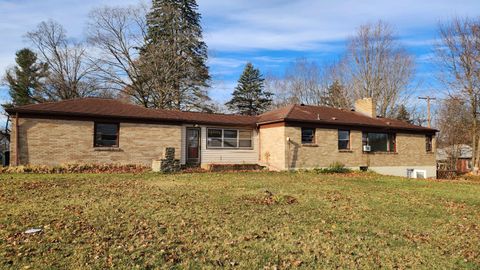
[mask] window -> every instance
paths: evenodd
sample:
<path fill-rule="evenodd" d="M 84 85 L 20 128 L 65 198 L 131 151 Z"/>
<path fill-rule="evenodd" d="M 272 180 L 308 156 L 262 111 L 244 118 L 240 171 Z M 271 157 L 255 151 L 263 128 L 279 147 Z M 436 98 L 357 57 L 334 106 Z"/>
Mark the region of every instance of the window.
<path fill-rule="evenodd" d="M 348 130 L 338 130 L 338 149 L 341 150 L 349 150 L 350 148 L 350 131 Z"/>
<path fill-rule="evenodd" d="M 426 171 L 427 170 L 414 170 L 414 174 L 415 178 L 424 179 L 425 179 L 427 174 Z"/>
<path fill-rule="evenodd" d="M 223 130 L 223 147 L 228 148 L 234 148 L 238 147 L 238 130 Z"/>
<path fill-rule="evenodd" d="M 239 133 L 239 147 L 243 148 L 243 147 L 247 148 L 251 148 L 252 146 L 252 131 L 250 130 L 240 130 Z"/>
<path fill-rule="evenodd" d="M 311 144 L 315 143 L 315 129 L 313 128 L 303 128 L 301 129 L 302 135 L 301 133 L 302 144 Z"/>
<path fill-rule="evenodd" d="M 433 136 L 431 135 L 426 135 L 426 152 L 428 153 L 432 152 L 433 148 L 432 147 Z"/>
<path fill-rule="evenodd" d="M 118 147 L 119 145 L 119 124 L 117 123 L 95 123 L 94 126 L 94 147 Z"/>
<path fill-rule="evenodd" d="M 407 178 L 413 178 L 414 169 L 407 169 Z"/>
<path fill-rule="evenodd" d="M 207 131 L 207 147 L 210 148 L 252 148 L 252 130 L 223 129 L 219 129 L 209 128 Z"/>
<path fill-rule="evenodd" d="M 387 133 L 370 133 L 364 132 L 363 135 L 362 139 L 362 143 L 365 147 L 365 145 L 369 145 L 370 147 L 370 151 L 373 152 L 396 152 L 396 145 L 395 134 Z"/>

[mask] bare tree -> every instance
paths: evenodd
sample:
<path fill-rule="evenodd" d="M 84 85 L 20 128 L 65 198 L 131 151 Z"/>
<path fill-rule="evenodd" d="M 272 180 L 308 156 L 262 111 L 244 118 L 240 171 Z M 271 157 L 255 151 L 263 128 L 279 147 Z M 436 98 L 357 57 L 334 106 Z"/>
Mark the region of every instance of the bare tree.
<path fill-rule="evenodd" d="M 450 96 L 459 98 L 465 101 L 469 111 L 470 132 L 473 156 L 473 163 L 476 171 L 478 170 L 479 164 L 480 151 L 478 151 L 478 112 L 480 88 L 480 48 L 479 44 L 480 36 L 480 20 L 466 19 L 455 18 L 450 23 L 439 24 L 439 39 L 435 47 L 436 54 L 438 63 L 441 68 L 439 79 L 447 87 Z"/>
<path fill-rule="evenodd" d="M 444 150 L 448 158 L 447 163 L 448 169 L 456 169 L 456 165 L 460 152 L 461 145 L 467 144 L 471 144 L 472 138 L 465 130 L 469 129 L 470 123 L 470 110 L 465 102 L 460 99 L 453 97 L 443 100 L 438 111 L 436 125 L 440 131 L 438 138 L 438 146 Z"/>
<path fill-rule="evenodd" d="M 410 115 L 410 123 L 421 126 L 425 125 L 427 122 L 427 120 L 425 116 L 427 114 L 426 109 L 426 108 L 418 103 L 418 99 L 414 99 L 412 96 L 406 103 L 410 105 L 406 107 L 406 108 L 408 112 Z M 436 117 L 434 117 L 434 120 L 436 120 Z M 435 115 L 435 113 L 432 114 Z"/>
<path fill-rule="evenodd" d="M 376 100 L 377 106 L 377 113 L 384 116 L 391 117 L 395 115 L 399 104 L 408 97 L 408 87 L 411 81 L 414 71 L 414 62 L 412 58 L 395 39 L 393 29 L 386 23 L 379 21 L 378 23 L 363 25 L 359 28 L 356 35 L 350 39 L 346 59 L 355 98 L 371 97 Z"/>
<path fill-rule="evenodd" d="M 440 131 L 438 138 L 438 143 L 439 147 L 445 147 L 457 144 L 470 144 L 472 139 L 470 135 L 464 131 L 468 129 L 470 124 L 470 114 L 468 106 L 463 100 L 454 97 L 450 97 L 441 101 L 437 114 L 436 125 Z"/>
<path fill-rule="evenodd" d="M 325 80 L 328 82 L 327 97 L 326 95 L 327 102 L 325 105 L 333 107 L 348 109 L 352 108 L 353 103 L 355 99 L 353 89 L 352 80 L 348 72 L 348 67 L 345 58 L 337 62 L 335 62 L 326 67 L 326 76 Z"/>
<path fill-rule="evenodd" d="M 347 88 L 338 80 L 334 80 L 333 83 L 332 83 L 328 86 L 326 95 L 323 101 L 326 106 L 337 108 L 342 108 L 347 109 L 351 107 L 351 102 L 348 97 Z"/>
<path fill-rule="evenodd" d="M 51 20 L 45 22 L 41 22 L 34 31 L 28 32 L 26 36 L 36 49 L 41 61 L 47 64 L 48 68 L 48 73 L 43 94 L 47 100 L 62 100 L 103 94 L 103 90 L 93 74 L 96 72 L 96 67 L 90 64 L 87 57 L 87 48 L 81 43 L 73 42 L 67 38 L 65 29 L 58 23 Z"/>
<path fill-rule="evenodd" d="M 309 61 L 305 59 L 297 59 L 286 71 L 285 79 L 288 83 L 292 97 L 297 103 L 301 103 L 319 105 L 324 103 L 323 100 L 325 96 L 327 86 L 322 77 L 322 71 L 320 67 L 317 63 Z"/>
<path fill-rule="evenodd" d="M 333 63 L 326 65 L 320 65 L 314 62 L 304 58 L 296 59 L 296 60 L 286 68 L 285 73 L 281 77 L 271 76 L 266 76 L 266 89 L 275 94 L 273 104 L 274 107 L 279 107 L 294 103 L 298 103 L 327 106 L 341 108 L 351 108 L 353 97 L 351 84 L 347 74 L 345 72 L 345 66 L 343 61 Z"/>
<path fill-rule="evenodd" d="M 289 92 L 285 82 L 283 78 L 271 74 L 267 74 L 265 77 L 265 90 L 274 93 L 274 98 L 272 102 L 271 108 L 277 108 L 285 106 L 289 104 L 296 103 L 291 101 L 291 96 Z"/>
<path fill-rule="evenodd" d="M 325 98 L 327 93 L 328 83 L 325 79 L 324 70 L 316 63 L 303 58 L 295 60 L 292 64 L 287 67 L 283 76 L 279 77 L 267 76 L 266 83 L 266 89 L 274 93 L 275 94 L 274 105 L 275 107 L 282 106 L 293 103 L 299 103 L 315 105 L 321 105 L 325 104 Z"/>
<path fill-rule="evenodd" d="M 206 90 L 201 88 L 189 87 L 193 91 L 177 91 L 174 82 L 180 81 L 181 74 L 177 72 L 180 66 L 183 67 L 188 64 L 183 54 L 172 54 L 170 44 L 155 44 L 155 46 L 146 46 L 146 41 L 148 37 L 147 15 L 149 11 L 148 5 L 141 4 L 130 7 L 104 7 L 93 10 L 89 15 L 88 30 L 88 40 L 91 45 L 98 50 L 98 54 L 92 60 L 98 69 L 98 76 L 102 82 L 118 92 L 121 97 L 130 97 L 136 102 L 146 107 L 165 108 L 172 108 L 193 111 L 213 111 L 213 107 Z M 187 101 L 179 105 L 178 100 Z M 139 57 L 142 53 L 149 57 Z M 176 9 L 168 12 L 178 12 Z M 169 58 L 164 55 L 174 56 Z"/>
<path fill-rule="evenodd" d="M 98 54 L 92 60 L 98 70 L 98 76 L 100 80 L 113 89 L 121 93 L 122 96 L 128 96 L 133 97 L 134 101 L 146 107 L 150 107 L 155 101 L 150 87 L 147 80 L 140 74 L 139 50 L 145 43 L 147 32 L 146 19 L 145 19 L 148 9 L 145 5 L 141 5 L 133 7 L 106 7 L 93 10 L 89 15 L 88 28 L 88 42 L 98 50 Z"/>

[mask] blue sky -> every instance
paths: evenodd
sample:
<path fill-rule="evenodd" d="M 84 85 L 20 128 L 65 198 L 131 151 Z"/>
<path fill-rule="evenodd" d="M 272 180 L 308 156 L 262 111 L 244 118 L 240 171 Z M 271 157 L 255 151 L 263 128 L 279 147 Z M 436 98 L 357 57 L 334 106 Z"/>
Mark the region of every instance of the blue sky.
<path fill-rule="evenodd" d="M 209 48 L 209 64 L 213 78 L 211 97 L 222 103 L 228 99 L 246 62 L 251 61 L 265 74 L 281 74 L 286 66 L 297 58 L 303 57 L 321 63 L 337 60 L 344 50 L 346 41 L 359 25 L 380 20 L 390 23 L 398 32 L 398 38 L 416 58 L 417 66 L 416 82 L 421 82 L 420 92 L 431 92 L 440 87 L 435 81 L 435 67 L 429 60 L 432 53 L 432 43 L 436 36 L 436 28 L 439 21 L 449 19 L 455 16 L 478 16 L 480 12 L 480 0 L 425 0 L 421 1 L 415 0 L 389 1 L 383 0 L 295 0 L 230 1 L 224 0 L 198 0 L 199 10 L 203 17 L 204 37 Z M 84 28 L 88 13 L 92 8 L 105 5 L 134 5 L 139 0 L 0 0 L 0 72 L 3 73 L 6 68 L 14 63 L 14 54 L 16 50 L 28 46 L 23 37 L 26 32 L 32 29 L 42 20 L 53 19 L 64 25 L 71 37 L 81 40 L 84 35 Z M 0 91 L 0 100 L 4 101 L 8 96 L 4 86 Z"/>

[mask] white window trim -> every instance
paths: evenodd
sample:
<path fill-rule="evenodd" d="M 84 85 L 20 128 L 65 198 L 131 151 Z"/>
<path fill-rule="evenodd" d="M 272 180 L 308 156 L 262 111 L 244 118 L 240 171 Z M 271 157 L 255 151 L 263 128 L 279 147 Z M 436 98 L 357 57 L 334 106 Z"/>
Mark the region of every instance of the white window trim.
<path fill-rule="evenodd" d="M 208 127 L 210 128 L 206 128 L 206 149 L 227 149 L 248 150 L 252 150 L 254 149 L 253 144 L 254 146 L 254 130 L 250 129 L 244 129 L 228 128 L 224 128 Z M 224 131 L 227 130 L 235 130 L 237 133 L 237 147 L 225 147 L 224 144 Z M 208 131 L 210 130 L 221 130 L 222 134 L 221 138 L 222 146 L 217 147 L 215 146 L 209 146 L 208 143 L 209 136 L 208 135 Z M 250 140 L 251 142 L 251 146 L 249 147 L 240 147 L 240 131 L 249 131 L 251 134 Z"/>
<path fill-rule="evenodd" d="M 338 150 L 342 151 L 348 150 L 346 151 L 351 150 L 351 131 L 346 129 L 338 129 L 337 134 L 338 139 L 337 140 L 337 146 Z M 342 149 L 338 148 L 338 142 L 340 142 L 341 141 L 348 141 L 348 147 L 344 149 Z M 348 132 L 348 139 L 340 139 L 340 133 L 341 131 L 345 131 Z"/>
<path fill-rule="evenodd" d="M 418 177 L 418 175 L 416 174 L 420 173 L 418 172 L 423 173 L 425 180 L 427 177 L 427 171 L 425 170 L 420 170 L 414 169 L 413 174 L 414 178 L 417 179 Z M 422 179 L 424 178 L 419 178 Z"/>

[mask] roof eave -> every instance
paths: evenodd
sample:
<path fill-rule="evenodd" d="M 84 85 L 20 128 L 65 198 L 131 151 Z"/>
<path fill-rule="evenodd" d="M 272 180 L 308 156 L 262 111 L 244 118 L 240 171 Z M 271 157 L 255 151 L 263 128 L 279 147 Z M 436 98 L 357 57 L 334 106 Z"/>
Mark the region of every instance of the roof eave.
<path fill-rule="evenodd" d="M 15 108 L 7 108 L 3 110 L 5 110 L 5 113 L 6 111 L 8 115 L 12 115 L 18 112 L 17 111 Z"/>
<path fill-rule="evenodd" d="M 46 111 L 24 110 L 25 109 L 19 110 L 9 109 L 9 115 L 19 113 L 21 117 L 22 114 L 32 117 L 39 117 L 46 116 L 54 118 L 76 117 L 77 118 L 103 119 L 114 120 L 126 120 L 134 122 L 136 121 L 141 122 L 155 123 L 196 124 L 207 125 L 228 126 L 251 127 L 256 127 L 256 122 L 248 123 L 231 123 L 220 121 L 211 121 L 193 120 L 189 120 L 178 118 L 168 118 L 138 117 L 126 116 L 104 115 L 99 114 L 77 113 L 69 113 L 54 111 Z"/>
<path fill-rule="evenodd" d="M 295 122 L 312 123 L 321 125 L 342 126 L 360 127 L 375 128 L 383 128 L 396 130 L 400 130 L 416 132 L 430 133 L 434 133 L 438 132 L 438 130 L 430 128 L 419 127 L 419 128 L 398 127 L 387 125 L 378 125 L 362 124 L 358 123 L 354 124 L 350 123 L 338 123 L 326 122 L 317 120 L 313 120 L 295 119 L 292 118 L 288 119 L 284 119 L 284 122 Z"/>
<path fill-rule="evenodd" d="M 265 125 L 270 124 L 282 122 L 285 122 L 285 119 L 281 118 L 283 119 L 269 120 L 270 121 L 257 122 L 256 125 L 257 126 Z"/>

